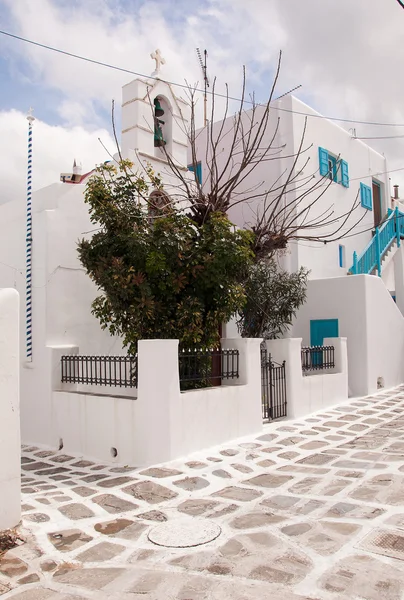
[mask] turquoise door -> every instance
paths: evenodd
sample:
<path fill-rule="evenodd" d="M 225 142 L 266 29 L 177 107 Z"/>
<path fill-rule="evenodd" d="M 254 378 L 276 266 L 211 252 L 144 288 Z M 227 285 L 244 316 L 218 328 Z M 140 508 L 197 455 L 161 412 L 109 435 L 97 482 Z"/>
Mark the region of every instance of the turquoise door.
<path fill-rule="evenodd" d="M 323 346 L 324 338 L 335 337 L 339 337 L 339 328 L 338 319 L 330 319 L 326 320 L 310 320 L 310 346 Z"/>
<path fill-rule="evenodd" d="M 324 338 L 335 337 L 339 337 L 339 330 L 338 319 L 331 319 L 327 320 L 310 320 L 310 346 L 323 346 Z M 312 364 L 320 368 L 323 363 L 323 352 L 321 349 L 320 351 L 312 353 Z"/>

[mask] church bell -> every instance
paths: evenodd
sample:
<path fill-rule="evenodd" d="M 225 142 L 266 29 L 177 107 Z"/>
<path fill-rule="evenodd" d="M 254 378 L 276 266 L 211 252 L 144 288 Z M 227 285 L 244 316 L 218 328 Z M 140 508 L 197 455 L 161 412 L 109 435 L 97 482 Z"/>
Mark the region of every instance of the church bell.
<path fill-rule="evenodd" d="M 162 116 L 164 113 L 164 111 L 161 106 L 158 98 L 155 98 L 154 101 L 155 112 L 155 116 L 158 117 Z"/>

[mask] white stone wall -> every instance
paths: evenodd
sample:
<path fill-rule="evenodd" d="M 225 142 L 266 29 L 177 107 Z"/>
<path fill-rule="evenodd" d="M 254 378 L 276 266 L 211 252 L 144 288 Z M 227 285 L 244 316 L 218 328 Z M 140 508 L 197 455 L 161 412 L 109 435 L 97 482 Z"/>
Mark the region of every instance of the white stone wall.
<path fill-rule="evenodd" d="M 223 340 L 223 346 L 238 349 L 240 354 L 240 379 L 224 381 L 221 387 L 184 392 L 180 393 L 178 363 L 178 340 L 147 340 L 139 342 L 137 398 L 117 397 L 114 388 L 103 388 L 103 395 L 80 392 L 69 384 L 59 385 L 56 369 L 54 381 L 56 388 L 52 395 L 52 426 L 54 438 L 63 441 L 63 448 L 66 452 L 80 455 L 107 462 L 116 462 L 136 466 L 151 465 L 188 455 L 193 452 L 261 431 L 262 424 L 260 356 L 260 340 Z"/>
<path fill-rule="evenodd" d="M 377 379 L 382 378 L 387 389 L 404 382 L 404 317 L 392 299 L 382 280 L 378 276 L 359 275 L 348 277 L 323 279 L 310 281 L 308 285 L 307 302 L 300 308 L 289 336 L 303 338 L 303 345 L 310 345 L 310 320 L 325 319 L 339 319 L 339 335 L 347 338 L 349 378 L 349 392 L 351 396 L 360 396 L 377 392 Z"/>
<path fill-rule="evenodd" d="M 303 375 L 301 356 L 302 338 L 289 338 L 291 339 L 267 340 L 266 345 L 269 353 L 274 361 L 281 364 L 285 360 L 287 403 L 287 418 L 299 418 L 320 410 L 325 409 L 343 402 L 347 400 L 348 394 L 347 344 L 345 338 L 329 338 L 325 340 L 324 345 L 334 346 L 335 368 L 331 370 L 318 371 L 310 375 Z"/>
<path fill-rule="evenodd" d="M 14 527 L 19 523 L 21 513 L 20 480 L 21 458 L 19 387 L 19 298 L 17 292 L 12 289 L 0 289 L 0 424 L 1 428 L 0 441 L 0 531 Z"/>

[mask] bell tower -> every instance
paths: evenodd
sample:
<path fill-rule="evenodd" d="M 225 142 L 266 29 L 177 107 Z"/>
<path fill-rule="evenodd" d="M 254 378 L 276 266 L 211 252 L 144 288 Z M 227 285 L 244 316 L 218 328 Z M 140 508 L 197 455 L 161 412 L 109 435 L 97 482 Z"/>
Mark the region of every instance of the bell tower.
<path fill-rule="evenodd" d="M 156 67 L 150 78 L 138 78 L 123 87 L 122 100 L 122 131 L 121 150 L 123 158 L 128 158 L 136 165 L 140 162 L 150 162 L 157 171 L 161 172 L 163 163 L 167 163 L 166 153 L 171 157 L 178 167 L 187 169 L 187 132 L 189 125 L 190 111 L 188 103 L 175 95 L 173 86 L 161 78 L 160 67 L 166 63 L 159 49 L 151 54 L 151 58 L 156 61 Z"/>

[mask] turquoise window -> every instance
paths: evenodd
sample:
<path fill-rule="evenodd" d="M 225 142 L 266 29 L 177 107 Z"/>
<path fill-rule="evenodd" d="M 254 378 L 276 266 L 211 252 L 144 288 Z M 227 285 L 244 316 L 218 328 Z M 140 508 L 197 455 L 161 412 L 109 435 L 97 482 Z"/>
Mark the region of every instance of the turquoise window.
<path fill-rule="evenodd" d="M 361 206 L 364 208 L 368 210 L 372 210 L 372 191 L 370 187 L 361 182 L 360 184 L 360 188 Z"/>
<path fill-rule="evenodd" d="M 349 173 L 348 164 L 345 160 L 339 159 L 327 150 L 319 146 L 319 171 L 321 176 L 326 176 L 331 180 L 342 185 L 347 188 L 349 187 Z"/>
<path fill-rule="evenodd" d="M 324 320 L 310 320 L 310 346 L 322 346 L 325 338 L 332 338 L 339 337 L 339 326 L 338 319 L 328 319 Z"/>

